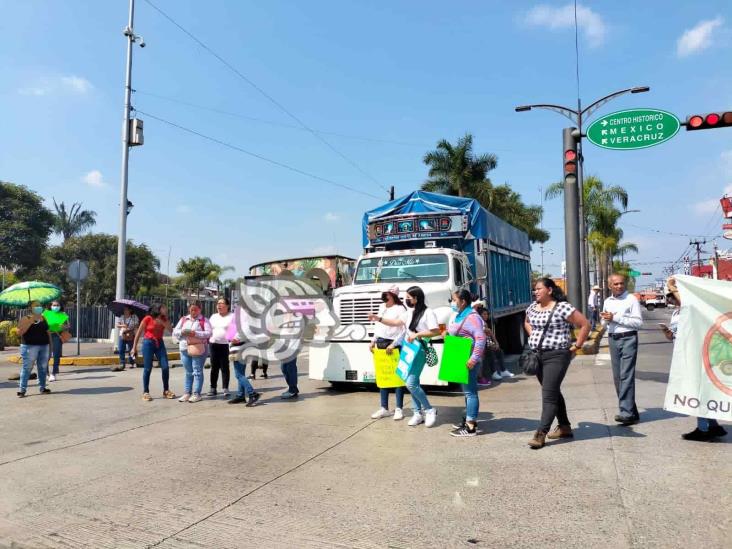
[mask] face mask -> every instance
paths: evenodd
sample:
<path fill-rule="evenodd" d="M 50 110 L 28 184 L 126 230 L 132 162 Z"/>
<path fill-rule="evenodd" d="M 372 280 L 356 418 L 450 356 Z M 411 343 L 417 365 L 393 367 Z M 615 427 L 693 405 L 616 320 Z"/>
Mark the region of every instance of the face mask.
<path fill-rule="evenodd" d="M 459 311 L 457 304 L 453 303 L 451 303 L 450 307 L 452 311 L 457 312 Z"/>
<path fill-rule="evenodd" d="M 382 296 L 381 299 L 382 302 L 386 303 L 388 300 L 389 299 L 385 296 Z"/>
<path fill-rule="evenodd" d="M 39 306 L 32 308 L 32 312 L 37 315 L 42 314 L 43 311 L 43 307 Z"/>
<path fill-rule="evenodd" d="M 407 307 L 412 308 L 415 306 L 415 302 L 411 300 L 407 299 L 406 298 L 405 302 L 404 302 Z"/>
<path fill-rule="evenodd" d="M 61 310 L 60 306 L 56 305 L 51 307 L 52 311 L 57 312 Z"/>

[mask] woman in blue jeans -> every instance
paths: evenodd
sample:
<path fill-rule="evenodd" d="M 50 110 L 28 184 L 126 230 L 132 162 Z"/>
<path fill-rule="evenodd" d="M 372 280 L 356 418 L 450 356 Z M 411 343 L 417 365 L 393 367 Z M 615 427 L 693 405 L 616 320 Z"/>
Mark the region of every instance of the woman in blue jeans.
<path fill-rule="evenodd" d="M 212 334 L 212 327 L 209 321 L 201 315 L 200 303 L 196 301 L 189 306 L 189 314 L 180 319 L 173 331 L 173 335 L 179 342 L 179 348 L 181 355 L 181 360 L 185 370 L 185 391 L 179 401 L 194 403 L 200 401 L 203 384 L 203 370 L 205 361 L 208 354 L 208 341 Z"/>
<path fill-rule="evenodd" d="M 169 326 L 169 322 L 166 315 L 166 310 L 163 305 L 154 304 L 147 315 L 141 321 L 132 344 L 131 355 L 132 360 L 136 359 L 137 346 L 141 336 L 143 340 L 142 349 L 144 365 L 143 374 L 143 393 L 142 400 L 147 401 L 153 401 L 149 388 L 150 378 L 153 366 L 153 358 L 157 357 L 161 369 L 163 386 L 163 399 L 175 399 L 175 394 L 169 388 L 169 369 L 167 351 L 163 339 L 164 333 Z"/>
<path fill-rule="evenodd" d="M 485 349 L 486 337 L 484 331 L 483 322 L 479 315 L 471 308 L 472 295 L 466 288 L 453 293 L 451 306 L 456 316 L 450 320 L 447 331 L 451 335 L 471 339 L 471 354 L 466 364 L 468 371 L 468 383 L 462 385 L 466 404 L 466 414 L 462 424 L 454 425 L 455 429 L 450 434 L 455 437 L 471 437 L 477 434 L 476 426 L 479 409 L 478 385 L 477 380 L 479 367 Z"/>
<path fill-rule="evenodd" d="M 17 397 L 26 397 L 27 386 L 34 362 L 37 364 L 40 394 L 46 394 L 52 392 L 46 386 L 46 376 L 49 357 L 50 336 L 48 323 L 42 315 L 43 308 L 38 301 L 32 301 L 31 306 L 32 314 L 22 317 L 18 324 L 18 331 L 21 338 L 20 350 L 22 361 L 19 386 Z"/>
<path fill-rule="evenodd" d="M 228 401 L 229 404 L 233 404 L 246 403 L 247 407 L 255 406 L 262 394 L 256 392 L 246 375 L 246 364 L 239 361 L 239 353 L 242 343 L 239 339 L 234 339 L 230 342 L 229 353 L 229 357 L 233 359 L 233 364 L 234 374 L 238 382 L 238 390 L 236 396 Z"/>
<path fill-rule="evenodd" d="M 398 286 L 393 286 L 381 294 L 382 305 L 380 305 L 378 314 L 370 314 L 368 317 L 370 321 L 375 322 L 374 329 L 374 334 L 368 349 L 373 353 L 374 349 L 385 349 L 387 354 L 391 354 L 395 351 L 399 353 L 399 341 L 403 331 L 402 318 L 406 311 L 399 296 L 399 290 Z M 380 389 L 380 409 L 371 415 L 371 419 L 380 419 L 391 415 L 388 405 L 390 389 Z M 397 387 L 395 391 L 396 403 L 393 420 L 403 420 L 403 414 L 404 387 Z M 283 363 L 283 374 L 286 368 Z"/>

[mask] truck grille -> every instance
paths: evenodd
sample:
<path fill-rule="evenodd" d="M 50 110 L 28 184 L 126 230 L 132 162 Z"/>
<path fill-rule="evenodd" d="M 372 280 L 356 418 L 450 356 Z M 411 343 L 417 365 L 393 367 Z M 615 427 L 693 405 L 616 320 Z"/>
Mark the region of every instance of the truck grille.
<path fill-rule="evenodd" d="M 381 303 L 380 299 L 366 297 L 364 298 L 348 298 L 340 300 L 339 317 L 341 325 L 345 326 L 351 324 L 369 325 L 368 314 L 373 313 L 378 313 L 378 308 Z"/>

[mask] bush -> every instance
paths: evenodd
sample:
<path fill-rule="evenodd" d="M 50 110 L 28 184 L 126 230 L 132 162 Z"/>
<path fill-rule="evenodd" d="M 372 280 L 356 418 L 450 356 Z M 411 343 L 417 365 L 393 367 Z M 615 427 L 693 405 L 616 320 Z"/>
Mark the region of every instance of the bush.
<path fill-rule="evenodd" d="M 11 321 L 2 321 L 0 324 L 0 331 L 5 333 L 5 345 L 10 346 L 16 346 L 20 345 L 20 336 L 18 332 L 18 329 L 15 323 Z"/>

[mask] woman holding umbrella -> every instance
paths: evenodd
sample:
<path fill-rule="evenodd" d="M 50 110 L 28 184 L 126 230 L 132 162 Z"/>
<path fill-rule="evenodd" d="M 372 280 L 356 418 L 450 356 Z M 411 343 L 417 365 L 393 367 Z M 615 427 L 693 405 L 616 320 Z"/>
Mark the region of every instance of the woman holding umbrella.
<path fill-rule="evenodd" d="M 34 361 L 37 363 L 39 386 L 41 395 L 52 392 L 46 386 L 46 375 L 49 358 L 50 340 L 49 326 L 42 314 L 44 310 L 39 301 L 32 301 L 31 306 L 31 314 L 20 319 L 18 326 L 18 332 L 21 337 L 21 344 L 20 349 L 22 360 L 22 366 L 20 376 L 19 389 L 16 395 L 21 398 L 26 396 L 27 385 Z"/>
<path fill-rule="evenodd" d="M 124 299 L 120 299 L 111 302 L 108 306 L 110 310 L 119 320 L 116 325 L 119 334 L 118 339 L 118 350 L 120 361 L 119 366 L 112 368 L 112 371 L 121 371 L 125 369 L 126 358 L 128 359 L 131 368 L 136 368 L 136 363 L 133 353 L 133 344 L 139 323 L 138 318 L 144 316 L 149 310 L 148 306 L 133 300 Z"/>
<path fill-rule="evenodd" d="M 18 397 L 24 397 L 34 360 L 37 364 L 40 393 L 44 394 L 51 393 L 46 387 L 46 376 L 49 357 L 49 348 L 51 343 L 48 324 L 42 314 L 43 308 L 42 303 L 47 303 L 59 297 L 61 293 L 60 289 L 52 284 L 36 281 L 16 283 L 0 293 L 0 304 L 9 306 L 24 307 L 30 306 L 32 312 L 19 320 L 18 331 L 21 337 L 21 350 L 22 366 L 20 374 Z"/>

